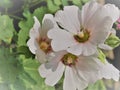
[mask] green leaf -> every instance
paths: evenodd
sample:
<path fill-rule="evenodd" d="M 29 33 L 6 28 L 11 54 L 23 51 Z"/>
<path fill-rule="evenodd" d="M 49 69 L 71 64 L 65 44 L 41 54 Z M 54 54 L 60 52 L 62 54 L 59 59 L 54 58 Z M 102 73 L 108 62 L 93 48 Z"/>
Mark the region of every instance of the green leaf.
<path fill-rule="evenodd" d="M 103 54 L 102 50 L 98 49 L 99 55 L 98 54 L 98 59 L 103 63 L 107 62 L 106 61 L 106 57 L 104 53 Z"/>
<path fill-rule="evenodd" d="M 63 5 L 63 6 L 67 6 L 68 4 L 68 0 L 61 0 Z"/>
<path fill-rule="evenodd" d="M 73 0 L 73 4 L 78 5 L 76 6 L 82 7 L 82 3 L 81 0 Z"/>
<path fill-rule="evenodd" d="M 24 58 L 26 57 L 22 55 L 20 58 L 22 59 L 22 63 L 24 68 L 24 70 L 26 73 L 25 77 L 21 76 L 21 80 L 22 78 L 24 82 L 27 88 L 27 89 L 32 90 L 55 90 L 54 87 L 52 87 L 45 85 L 44 79 L 40 77 L 39 73 L 38 72 L 38 68 L 40 64 L 37 60 L 34 60 L 30 58 L 28 59 Z"/>
<path fill-rule="evenodd" d="M 33 16 L 36 16 L 41 23 L 44 16 L 48 11 L 49 10 L 45 7 L 41 7 L 36 9 L 35 10 L 33 14 Z"/>
<path fill-rule="evenodd" d="M 104 84 L 103 80 L 100 80 L 98 81 L 94 84 L 89 85 L 87 89 L 85 90 L 107 90 Z"/>
<path fill-rule="evenodd" d="M 48 9 L 49 9 L 50 13 L 55 13 L 58 9 L 59 11 L 60 7 L 54 4 L 52 0 L 46 0 Z"/>
<path fill-rule="evenodd" d="M 8 17 L 10 16 L 4 15 L 0 15 L 0 40 L 2 40 L 7 43 L 11 43 L 11 42 L 13 35 L 13 34 L 15 31 L 13 24 L 13 20 Z"/>
<path fill-rule="evenodd" d="M 19 31 L 18 36 L 18 43 L 17 41 L 18 45 L 19 46 L 26 46 L 26 43 L 29 36 L 29 30 L 32 28 L 33 24 L 34 20 L 33 22 L 33 17 L 31 13 L 28 11 L 24 12 L 23 14 L 26 19 L 27 20 L 23 20 L 19 22 L 19 26 L 21 30 Z"/>
<path fill-rule="evenodd" d="M 61 1 L 62 0 L 54 0 L 54 3 L 59 6 L 60 5 L 62 4 Z"/>
<path fill-rule="evenodd" d="M 19 61 L 14 57 L 16 56 L 14 56 L 10 53 L 10 49 L 8 48 L 1 47 L 0 50 L 0 81 L 1 83 L 5 83 L 9 84 L 14 82 L 18 74 L 20 73 L 21 69 L 21 68 L 18 63 Z"/>
<path fill-rule="evenodd" d="M 115 35 L 111 34 L 107 39 L 105 42 L 105 44 L 106 44 L 112 47 L 113 48 L 114 48 L 120 45 L 120 39 Z"/>
<path fill-rule="evenodd" d="M 18 47 L 17 51 L 20 55 L 21 54 L 25 55 L 26 58 L 34 57 L 34 55 L 32 54 L 27 46 L 21 46 L 19 47 Z"/>

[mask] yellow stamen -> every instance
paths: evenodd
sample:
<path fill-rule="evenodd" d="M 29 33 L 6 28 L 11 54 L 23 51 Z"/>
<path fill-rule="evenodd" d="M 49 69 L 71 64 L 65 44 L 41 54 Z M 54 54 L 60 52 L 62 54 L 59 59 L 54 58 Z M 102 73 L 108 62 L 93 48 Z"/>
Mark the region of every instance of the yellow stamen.
<path fill-rule="evenodd" d="M 40 48 L 44 51 L 46 51 L 47 50 L 49 46 L 48 43 L 43 41 L 43 42 L 40 43 Z"/>
<path fill-rule="evenodd" d="M 81 38 L 85 37 L 84 36 L 84 32 L 82 31 L 77 35 Z"/>

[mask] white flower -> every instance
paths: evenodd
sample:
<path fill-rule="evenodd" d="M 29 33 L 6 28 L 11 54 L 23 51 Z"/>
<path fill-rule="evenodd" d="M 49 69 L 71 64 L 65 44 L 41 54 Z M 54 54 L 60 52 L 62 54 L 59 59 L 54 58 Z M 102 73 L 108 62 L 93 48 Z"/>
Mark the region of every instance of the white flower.
<path fill-rule="evenodd" d="M 87 57 L 81 56 L 79 56 L 79 57 L 72 54 L 68 53 L 65 51 L 61 51 L 55 54 L 57 55 L 49 60 L 49 62 L 42 64 L 39 68 L 39 72 L 42 77 L 45 78 L 45 83 L 48 85 L 53 86 L 60 80 L 64 73 L 63 90 L 84 90 L 88 85 L 89 84 L 93 83 L 99 79 L 103 78 L 110 79 L 112 78 L 113 79 L 117 81 L 119 80 L 119 72 L 116 68 L 111 65 L 106 61 L 106 64 L 101 63 L 100 60 L 99 60 L 95 57 L 85 56 Z"/>
<path fill-rule="evenodd" d="M 54 27 L 58 27 L 57 26 L 54 20 L 52 15 L 50 14 L 46 14 L 43 19 L 42 23 L 42 27 L 40 24 L 37 18 L 34 16 L 34 22 L 35 22 L 32 28 L 33 29 L 31 29 L 29 34 L 30 38 L 27 43 L 28 46 L 31 52 L 36 55 L 36 58 L 42 63 L 47 60 L 45 59 L 50 56 L 49 55 L 52 51 L 51 45 L 50 44 L 50 40 L 47 36 L 47 34 L 48 30 Z"/>
<path fill-rule="evenodd" d="M 51 39 L 52 39 L 51 45 L 54 51 L 66 50 L 71 53 L 75 55 L 81 55 L 81 54 L 86 56 L 91 55 L 97 52 L 97 46 L 104 43 L 109 34 L 113 24 L 119 17 L 120 13 L 119 14 L 119 9 L 115 6 L 111 4 L 101 5 L 94 1 L 91 1 L 89 2 L 83 6 L 82 10 L 80 11 L 78 7 L 74 6 L 65 6 L 63 11 L 61 10 L 60 10 L 55 14 L 55 18 L 58 23 L 62 28 L 55 28 L 51 29 L 48 33 L 48 37 Z"/>

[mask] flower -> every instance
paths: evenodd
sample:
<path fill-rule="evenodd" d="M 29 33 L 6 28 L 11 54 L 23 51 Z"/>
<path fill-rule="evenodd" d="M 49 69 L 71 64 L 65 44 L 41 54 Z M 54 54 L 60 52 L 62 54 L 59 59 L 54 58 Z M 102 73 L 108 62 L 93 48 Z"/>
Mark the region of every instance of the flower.
<path fill-rule="evenodd" d="M 61 27 L 62 28 L 53 28 L 48 32 L 48 36 L 51 40 L 52 38 L 51 45 L 54 51 L 66 50 L 70 53 L 74 54 L 75 55 L 83 55 L 88 56 L 96 53 L 97 52 L 97 48 L 100 44 L 104 44 L 104 43 L 106 39 L 109 35 L 112 28 L 113 23 L 119 18 L 120 12 L 119 14 L 119 9 L 115 6 L 111 4 L 101 5 L 94 1 L 90 1 L 84 5 L 81 11 L 79 9 L 77 6 L 65 6 L 63 10 L 64 11 L 60 10 L 55 14 L 55 19 L 57 22 Z"/>
<path fill-rule="evenodd" d="M 89 84 L 93 83 L 99 79 L 103 78 L 110 79 L 112 78 L 113 79 L 117 81 L 119 80 L 119 71 L 113 66 L 106 61 L 106 64 L 101 63 L 99 59 L 98 61 L 98 58 L 94 56 L 77 56 L 69 53 L 65 51 L 61 51 L 57 53 L 56 54 L 53 58 L 46 63 L 43 63 L 39 68 L 39 72 L 42 77 L 45 78 L 45 83 L 48 85 L 53 86 L 60 80 L 64 73 L 63 88 L 63 90 L 81 90 L 85 89 L 88 85 Z"/>
<path fill-rule="evenodd" d="M 47 34 L 48 30 L 54 27 L 58 27 L 57 26 L 53 18 L 53 15 L 49 14 L 46 14 L 43 19 L 42 23 L 42 27 L 40 24 L 37 18 L 34 16 L 34 20 L 35 22 L 32 28 L 33 29 L 31 29 L 29 34 L 30 38 L 27 43 L 28 46 L 31 52 L 36 55 L 36 58 L 42 63 L 47 60 L 45 59 L 50 56 L 49 55 L 52 53 L 52 49 L 50 44 L 51 40 L 47 37 Z"/>

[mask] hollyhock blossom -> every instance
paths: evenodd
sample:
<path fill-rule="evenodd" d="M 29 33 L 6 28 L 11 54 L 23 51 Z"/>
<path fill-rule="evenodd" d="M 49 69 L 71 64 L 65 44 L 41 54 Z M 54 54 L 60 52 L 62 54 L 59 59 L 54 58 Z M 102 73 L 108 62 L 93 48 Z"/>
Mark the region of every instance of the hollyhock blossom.
<path fill-rule="evenodd" d="M 43 19 L 42 23 L 42 27 L 40 24 L 37 18 L 35 16 L 34 19 L 34 24 L 32 28 L 33 29 L 31 29 L 29 34 L 30 38 L 27 43 L 28 46 L 31 52 L 36 55 L 36 58 L 42 63 L 47 60 L 45 59 L 50 56 L 49 55 L 52 53 L 52 49 L 50 44 L 50 40 L 47 36 L 47 34 L 48 30 L 54 27 L 58 27 L 57 26 L 53 18 L 53 15 L 49 14 L 46 14 Z"/>
<path fill-rule="evenodd" d="M 78 10 L 80 9 L 76 6 L 65 6 L 63 10 L 58 10 L 60 11 L 56 12 L 55 17 L 56 20 L 61 27 L 62 28 L 55 28 L 51 29 L 48 33 L 48 37 L 51 39 L 52 39 L 51 45 L 54 51 L 66 50 L 71 53 L 75 55 L 83 55 L 88 56 L 93 54 L 97 52 L 97 46 L 104 43 L 110 32 L 112 28 L 114 22 L 118 19 L 120 14 L 119 11 L 119 10 L 115 5 L 111 4 L 101 5 L 94 1 L 90 1 L 83 6 L 82 10 Z"/>
<path fill-rule="evenodd" d="M 47 62 L 43 64 L 39 67 L 39 72 L 42 77 L 45 78 L 45 82 L 47 85 L 54 86 L 61 78 L 64 74 L 63 86 L 63 90 L 84 90 L 88 85 L 89 84 L 93 83 L 98 80 L 102 78 L 111 79 L 111 78 L 117 81 L 119 80 L 119 71 L 113 66 L 106 61 L 106 63 L 104 64 L 101 62 L 100 61 L 97 57 L 93 56 L 77 56 L 69 53 L 65 51 L 59 51 L 61 52 L 57 52 L 56 55 Z"/>

